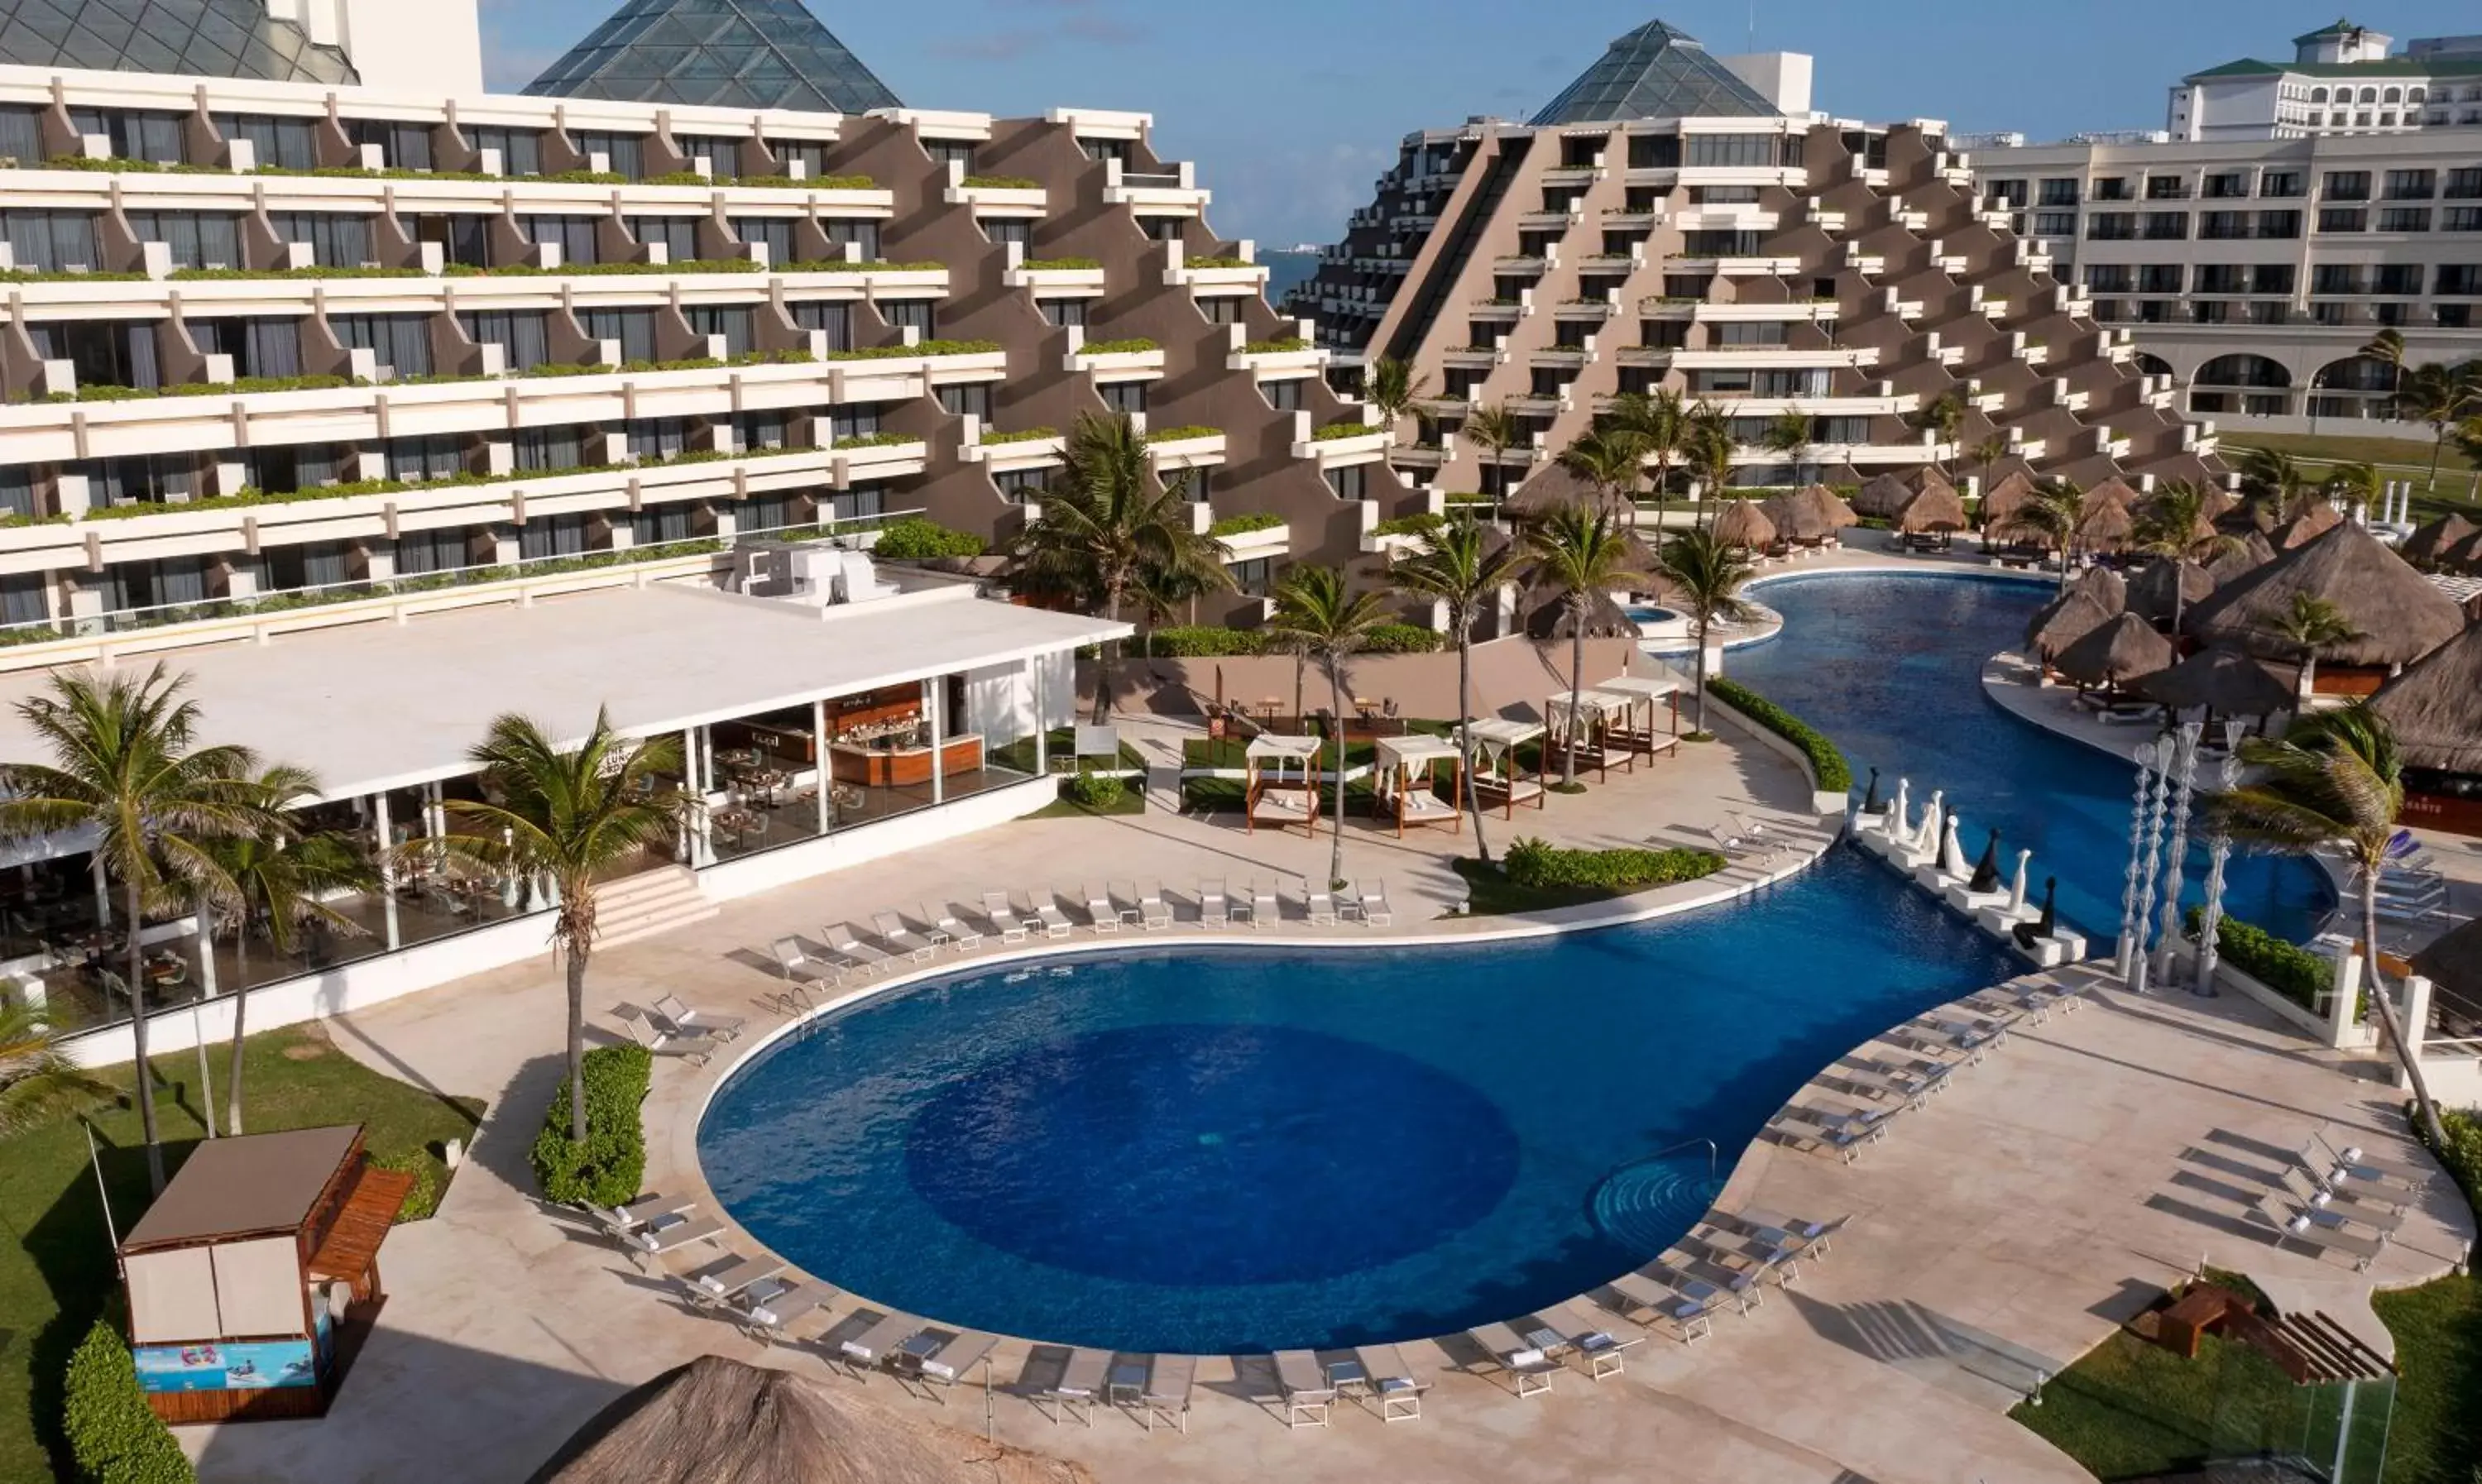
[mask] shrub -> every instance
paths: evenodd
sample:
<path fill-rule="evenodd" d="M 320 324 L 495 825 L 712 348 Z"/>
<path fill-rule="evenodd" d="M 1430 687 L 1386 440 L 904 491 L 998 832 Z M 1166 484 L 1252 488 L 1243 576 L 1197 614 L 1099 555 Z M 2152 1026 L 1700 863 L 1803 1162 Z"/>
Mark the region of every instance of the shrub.
<path fill-rule="evenodd" d="M 964 188 L 981 189 L 1034 190 L 1043 189 L 1042 182 L 1030 177 L 1008 175 L 973 175 L 964 177 L 961 183 Z"/>
<path fill-rule="evenodd" d="M 1003 350 L 999 342 L 991 340 L 943 340 L 934 339 L 911 346 L 899 345 L 859 348 L 830 352 L 827 358 L 841 361 L 987 354 Z"/>
<path fill-rule="evenodd" d="M 1157 341 L 1147 337 L 1126 337 L 1116 339 L 1093 340 L 1082 345 L 1080 354 L 1091 356 L 1135 354 L 1158 351 L 1160 347 Z"/>
<path fill-rule="evenodd" d="M 2482 1110 L 2441 1109 L 2441 1119 L 2447 1139 L 2444 1147 L 2434 1145 L 2408 1102 L 2407 1111 L 2416 1137 L 2441 1159 L 2477 1212 L 2482 1212 Z"/>
<path fill-rule="evenodd" d="M 1821 791 L 1849 791 L 1854 782 L 1849 764 L 1832 741 L 1787 711 L 1744 685 L 1719 676 L 1708 681 L 1707 692 L 1754 722 L 1792 742 L 1808 755 Z"/>
<path fill-rule="evenodd" d="M 885 525 L 873 549 L 874 555 L 891 560 L 925 560 L 980 556 L 987 549 L 984 540 L 969 533 L 951 529 L 922 517 L 904 517 Z"/>
<path fill-rule="evenodd" d="M 1365 639 L 1365 652 L 1384 654 L 1413 654 L 1436 652 L 1444 646 L 1446 636 L 1439 631 L 1416 624 L 1392 623 L 1380 624 L 1371 629 Z"/>
<path fill-rule="evenodd" d="M 1310 341 L 1299 336 L 1285 336 L 1245 343 L 1244 354 L 1254 355 L 1293 353 L 1310 349 Z"/>
<path fill-rule="evenodd" d="M 1125 790 L 1123 779 L 1108 774 L 1081 773 L 1066 782 L 1063 792 L 1073 802 L 1091 808 L 1104 808 L 1120 801 Z"/>
<path fill-rule="evenodd" d="M 1268 639 L 1262 632 L 1205 626 L 1171 626 L 1156 629 L 1133 642 L 1131 653 L 1160 658 L 1188 658 L 1254 655 L 1268 652 Z"/>
<path fill-rule="evenodd" d="M 1385 430 L 1359 422 L 1340 421 L 1320 426 L 1313 433 L 1311 441 L 1325 441 L 1362 437 L 1380 433 Z"/>
<path fill-rule="evenodd" d="M 410 1173 L 415 1179 L 394 1219 L 400 1224 L 427 1219 L 436 1213 L 444 1192 L 443 1166 L 427 1149 L 401 1154 L 373 1158 L 372 1163 L 377 1168 Z"/>
<path fill-rule="evenodd" d="M 1444 517 L 1426 512 L 1382 519 L 1373 527 L 1373 534 L 1379 536 L 1413 536 L 1427 539 L 1436 536 L 1445 525 Z"/>
<path fill-rule="evenodd" d="M 1533 889 L 1587 888 L 1626 891 L 1700 879 L 1722 869 L 1726 861 L 1715 852 L 1684 849 L 1649 850 L 1641 849 L 1582 850 L 1555 847 L 1539 838 L 1522 836 L 1508 848 L 1503 859 L 1504 873 L 1513 885 Z"/>
<path fill-rule="evenodd" d="M 1224 430 L 1204 425 L 1183 425 L 1160 430 L 1150 430 L 1147 435 L 1147 439 L 1149 443 L 1168 442 L 1221 436 Z"/>
<path fill-rule="evenodd" d="M 2228 915 L 2218 920 L 2217 948 L 2222 960 L 2311 1013 L 2320 1013 L 2320 996 L 2334 985 L 2336 969 L 2328 960 L 2252 924 Z M 2202 930 L 2202 909 L 2192 906 L 2187 913 L 2188 931 L 2193 938 Z"/>
<path fill-rule="evenodd" d="M 1086 271 L 1098 269 L 1103 266 L 1098 258 L 1085 256 L 1065 256 L 1048 258 L 1027 258 L 1019 264 L 1022 269 L 1036 271 Z"/>
<path fill-rule="evenodd" d="M 1060 437 L 1059 430 L 1049 426 L 1039 426 L 1021 430 L 1004 432 L 993 430 L 987 430 L 981 435 L 980 443 L 987 446 L 1052 438 Z"/>
<path fill-rule="evenodd" d="M 92 1484 L 195 1484 L 195 1471 L 169 1430 L 146 1406 L 130 1352 L 110 1321 L 99 1319 L 73 1355 L 66 1370 L 64 1428 L 80 1478 Z"/>
<path fill-rule="evenodd" d="M 562 1204 L 624 1205 L 638 1195 L 647 1154 L 639 1107 L 650 1086 L 652 1056 L 647 1048 L 635 1046 L 608 1046 L 588 1050 L 583 1061 L 588 1125 L 587 1138 L 581 1143 L 569 1140 L 569 1079 L 563 1078 L 530 1155 L 545 1199 Z"/>
<path fill-rule="evenodd" d="M 1223 517 L 1212 522 L 1205 533 L 1210 537 L 1218 538 L 1276 528 L 1286 525 L 1285 517 L 1272 513 L 1261 512 Z"/>

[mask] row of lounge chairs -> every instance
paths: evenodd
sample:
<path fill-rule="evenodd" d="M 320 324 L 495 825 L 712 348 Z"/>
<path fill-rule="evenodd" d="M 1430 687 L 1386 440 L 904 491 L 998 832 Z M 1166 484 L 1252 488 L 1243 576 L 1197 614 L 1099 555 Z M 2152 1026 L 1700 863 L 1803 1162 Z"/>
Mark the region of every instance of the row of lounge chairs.
<path fill-rule="evenodd" d="M 746 1019 L 689 1007 L 675 995 L 668 994 L 654 1001 L 651 1011 L 624 1003 L 615 1008 L 614 1016 L 633 1041 L 660 1056 L 677 1057 L 702 1066 L 722 1044 L 735 1039 L 746 1024 Z"/>
<path fill-rule="evenodd" d="M 2351 1259 L 2357 1271 L 2366 1271 L 2402 1227 L 2409 1211 L 2432 1179 L 2427 1171 L 2370 1158 L 2357 1147 L 2337 1148 L 2316 1132 L 2275 1176 L 2254 1205 L 2254 1214 L 2276 1229 L 2278 1245 L 2288 1242 L 2308 1247 L 2322 1258 L 2332 1253 Z"/>
<path fill-rule="evenodd" d="M 1888 1031 L 1842 1058 L 1813 1080 L 1807 1092 L 1781 1110 L 1762 1131 L 1774 1143 L 1805 1152 L 1831 1153 L 1851 1164 L 1870 1146 L 1883 1139 L 1899 1113 L 1924 1106 L 1962 1070 L 1976 1065 L 2020 1023 L 2039 1023 L 2055 1012 L 2072 1012 L 2083 1001 L 2075 991 L 2033 983 L 1997 986 L 1929 1012 Z"/>

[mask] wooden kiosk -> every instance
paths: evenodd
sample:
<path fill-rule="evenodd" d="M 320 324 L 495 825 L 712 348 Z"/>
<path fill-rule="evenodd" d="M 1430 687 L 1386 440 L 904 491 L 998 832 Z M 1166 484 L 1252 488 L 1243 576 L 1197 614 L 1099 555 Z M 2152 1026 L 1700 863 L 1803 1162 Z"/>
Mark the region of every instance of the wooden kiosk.
<path fill-rule="evenodd" d="M 1251 740 L 1245 752 L 1246 773 L 1245 808 L 1248 832 L 1253 833 L 1261 821 L 1280 831 L 1297 825 L 1313 836 L 1319 808 L 1318 757 L 1324 745 L 1322 738 L 1278 733 L 1262 733 Z"/>
<path fill-rule="evenodd" d="M 155 1415 L 171 1424 L 323 1416 L 342 1378 L 347 1358 L 339 1338 L 349 1310 L 362 1328 L 383 1299 L 376 1257 L 414 1179 L 368 1164 L 359 1125 L 211 1140 L 199 1146 L 120 1246 L 134 1359 L 142 1390 Z"/>
<path fill-rule="evenodd" d="M 1394 818 L 1400 839 L 1409 826 L 1446 825 L 1461 835 L 1464 813 L 1461 805 L 1440 799 L 1437 791 L 1439 764 L 1446 763 L 1453 795 L 1463 787 L 1461 754 L 1456 744 L 1448 739 L 1423 734 L 1375 738 L 1377 771 L 1373 781 L 1380 808 Z"/>

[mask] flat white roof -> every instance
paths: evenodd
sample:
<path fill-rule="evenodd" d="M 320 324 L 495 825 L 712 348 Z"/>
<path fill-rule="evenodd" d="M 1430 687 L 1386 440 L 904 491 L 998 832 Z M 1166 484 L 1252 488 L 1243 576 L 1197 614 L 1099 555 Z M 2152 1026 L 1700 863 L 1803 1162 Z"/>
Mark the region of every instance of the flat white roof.
<path fill-rule="evenodd" d="M 305 633 L 163 655 L 200 708 L 200 742 L 237 745 L 315 772 L 328 798 L 346 798 L 474 772 L 466 755 L 500 714 L 524 713 L 564 745 L 583 740 L 602 705 L 622 733 L 645 736 L 1065 650 L 1131 632 L 1131 625 L 982 599 L 963 586 L 825 609 L 676 584 L 597 592 L 521 607 L 502 606 Z M 45 671 L 0 676 L 0 759 L 44 760 L 15 704 L 49 690 Z M 119 664 L 119 673 L 142 674 L 151 658 Z"/>

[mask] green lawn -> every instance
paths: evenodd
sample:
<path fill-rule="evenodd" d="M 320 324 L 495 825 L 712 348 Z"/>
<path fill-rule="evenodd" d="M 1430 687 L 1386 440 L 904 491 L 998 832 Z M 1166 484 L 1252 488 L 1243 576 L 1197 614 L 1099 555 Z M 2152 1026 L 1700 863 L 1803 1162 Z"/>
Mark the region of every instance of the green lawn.
<path fill-rule="evenodd" d="M 1035 751 L 1033 739 L 1029 736 L 991 750 L 988 760 L 993 765 L 1023 773 L 1035 772 Z M 1072 728 L 1058 728 L 1048 732 L 1045 739 L 1046 762 L 1052 771 L 1068 771 L 1071 763 L 1070 751 L 1074 745 L 1074 732 Z M 1145 769 L 1147 760 L 1130 742 L 1122 741 L 1119 746 L 1120 767 Z"/>
<path fill-rule="evenodd" d="M 63 1371 L 76 1343 L 119 1292 L 113 1254 L 81 1126 L 71 1120 L 0 1143 L 0 1221 L 12 1240 L 0 1250 L 0 1479 L 28 1482 L 51 1476 Z M 246 1123 L 253 1133 L 355 1122 L 366 1125 L 368 1149 L 382 1158 L 426 1151 L 451 1137 L 470 1141 L 482 1105 L 471 1100 L 449 1100 L 365 1069 L 306 1027 L 251 1037 L 246 1048 Z M 146 1173 L 134 1103 L 106 1107 L 92 1116 L 117 1229 L 125 1232 L 149 1204 Z M 200 1136 L 197 1057 L 188 1051 L 156 1059 L 157 1104 L 169 1165 L 174 1169 Z M 211 1047 L 219 1111 L 228 1047 Z M 105 1076 L 126 1092 L 130 1069 L 119 1067 Z"/>
<path fill-rule="evenodd" d="M 1060 818 L 1094 818 L 1141 815 L 1145 812 L 1146 799 L 1142 781 L 1125 781 L 1122 792 L 1110 804 L 1101 808 L 1093 808 L 1064 795 L 1024 818 L 1038 819 Z"/>
<path fill-rule="evenodd" d="M 2426 478 L 2434 449 L 2426 431 L 2419 439 L 2317 435 L 2284 435 L 2235 431 L 2222 436 L 2222 447 L 2228 452 L 2249 447 L 2264 447 L 2287 453 L 2299 460 L 2322 464 L 2365 463 L 2389 467 L 2392 471 L 2412 470 Z M 2460 490 L 2475 470 L 2450 440 L 2440 464 L 2442 490 L 2450 486 L 2450 474 L 2456 475 L 2453 483 Z"/>
<path fill-rule="evenodd" d="M 2299 1443 L 2304 1397 L 2270 1361 L 2210 1336 L 2193 1363 L 2123 1331 L 2096 1348 L 2046 1387 L 2041 1407 L 2021 1403 L 2011 1416 L 2052 1443 L 2105 1482 L 2184 1471 L 2210 1457 L 2233 1457 Z M 2394 1337 L 2402 1374 L 2387 1440 L 2386 1484 L 2470 1484 L 2482 1460 L 2482 1279 L 2450 1277 L 2416 1289 L 2379 1295 L 2375 1306 Z"/>

